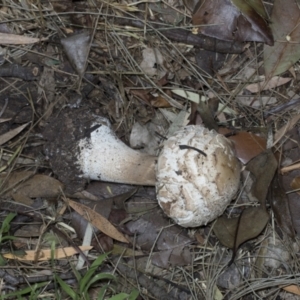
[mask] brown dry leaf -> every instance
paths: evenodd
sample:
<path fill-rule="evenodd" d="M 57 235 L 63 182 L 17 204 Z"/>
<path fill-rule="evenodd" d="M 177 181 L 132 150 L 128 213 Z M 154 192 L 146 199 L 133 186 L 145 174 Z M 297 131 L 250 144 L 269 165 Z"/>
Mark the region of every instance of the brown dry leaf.
<path fill-rule="evenodd" d="M 16 255 L 12 253 L 1 254 L 7 259 L 12 259 L 22 261 L 45 261 L 53 259 L 51 258 L 58 259 L 62 259 L 77 254 L 78 252 L 75 248 L 71 247 L 68 247 L 64 248 L 60 248 L 52 250 L 53 249 L 39 250 L 38 253 L 35 250 L 25 251 L 26 255 L 21 256 Z M 90 246 L 80 246 L 79 248 L 83 251 L 91 250 L 94 247 Z"/>
<path fill-rule="evenodd" d="M 97 213 L 101 214 L 105 219 L 107 219 L 114 224 L 118 224 L 128 216 L 126 215 L 122 217 L 120 222 L 115 222 L 111 219 L 113 214 L 115 218 L 116 217 L 116 211 L 125 210 L 125 201 L 131 197 L 137 191 L 137 187 L 121 194 L 103 199 L 100 195 L 101 195 L 101 190 L 100 192 L 101 187 L 100 186 L 96 194 L 98 196 L 96 204 L 94 200 L 90 201 L 86 201 L 83 203 Z M 88 222 L 83 216 L 75 212 L 71 212 L 71 220 L 72 226 L 75 230 L 79 238 L 83 238 L 84 237 Z M 95 193 L 94 187 L 90 184 L 87 189 Z M 113 203 L 120 210 L 112 210 Z M 120 212 L 117 216 L 120 220 Z"/>
<path fill-rule="evenodd" d="M 236 155 L 240 161 L 244 164 L 247 164 L 250 160 L 258 155 L 264 151 L 265 151 L 266 147 L 266 139 L 263 138 L 252 133 L 244 131 L 240 131 L 233 135 L 228 137 L 231 141 L 233 141 L 236 153 Z M 229 129 L 223 128 L 219 128 L 219 133 L 225 134 L 229 134 L 231 132 Z"/>
<path fill-rule="evenodd" d="M 108 220 L 90 208 L 82 204 L 73 201 L 69 199 L 68 198 L 68 203 L 77 213 L 81 215 L 85 218 L 93 225 L 101 231 L 112 238 L 121 242 L 128 243 L 130 243 L 129 242 L 124 235 L 117 230 Z"/>
<path fill-rule="evenodd" d="M 61 194 L 63 188 L 63 184 L 59 181 L 52 177 L 45 175 L 40 174 L 34 175 L 34 172 L 28 171 L 24 171 L 20 172 L 12 172 L 6 182 L 3 189 L 6 197 L 12 197 L 18 199 L 24 199 L 41 197 L 42 198 L 52 198 L 56 197 Z M 4 178 L 3 174 L 0 178 Z"/>
<path fill-rule="evenodd" d="M 160 95 L 156 97 L 151 97 L 150 102 L 153 107 L 162 108 L 167 108 L 171 107 L 170 103 L 161 95 Z"/>
<path fill-rule="evenodd" d="M 233 249 L 233 259 L 239 246 L 246 241 L 255 237 L 263 230 L 269 220 L 269 216 L 266 210 L 266 206 L 265 204 L 267 192 L 277 167 L 277 162 L 273 154 L 269 149 L 254 158 L 247 164 L 246 169 L 250 171 L 253 182 L 250 192 L 248 193 L 248 197 L 253 200 L 260 202 L 261 206 L 257 207 L 251 207 L 244 209 L 240 216 L 236 218 L 229 219 L 225 216 L 220 217 L 215 224 L 213 230 L 223 245 Z"/>
<path fill-rule="evenodd" d="M 273 146 L 274 146 L 284 137 L 286 133 L 290 130 L 297 124 L 300 119 L 300 114 L 297 114 L 291 119 L 275 133 L 274 138 L 275 142 L 274 140 Z"/>
<path fill-rule="evenodd" d="M 240 245 L 246 241 L 254 238 L 258 236 L 262 231 L 265 227 L 269 219 L 269 215 L 266 210 L 260 207 L 251 207 L 244 209 L 240 216 L 235 218 L 228 218 L 224 215 L 217 219 L 214 225 L 213 230 L 215 234 L 222 244 L 236 252 Z"/>
<path fill-rule="evenodd" d="M 289 201 L 281 182 L 279 177 L 277 173 L 272 181 L 271 192 L 270 203 L 276 220 L 278 224 L 282 231 L 284 231 L 289 236 L 293 238 L 295 237 L 295 232 L 292 220 L 292 218 L 289 205 Z M 300 185 L 300 180 L 299 183 Z"/>
<path fill-rule="evenodd" d="M 1 135 L 0 138 L 0 145 L 6 144 L 5 143 L 13 138 L 17 135 L 29 124 L 31 123 L 29 122 L 27 123 L 22 125 L 6 133 Z M 0 38 L 1 40 L 1 36 Z"/>
<path fill-rule="evenodd" d="M 238 217 L 233 218 L 229 218 L 225 215 L 223 215 L 217 219 L 213 226 L 213 230 L 215 234 L 221 243 L 226 247 L 230 249 L 234 248 L 235 237 L 236 231 L 238 224 Z"/>
<path fill-rule="evenodd" d="M 300 287 L 296 285 L 290 285 L 288 286 L 282 287 L 282 289 L 290 293 L 297 294 L 295 295 L 300 295 Z"/>
<path fill-rule="evenodd" d="M 253 182 L 250 193 L 248 194 L 249 198 L 255 201 L 259 201 L 262 207 L 266 207 L 265 206 L 266 197 L 268 192 L 269 186 L 274 176 L 275 172 L 277 168 L 277 161 L 274 155 L 270 149 L 268 149 L 248 162 L 246 169 L 250 171 Z"/>
<path fill-rule="evenodd" d="M 264 42 L 270 45 L 274 44 L 273 36 L 270 28 L 264 18 L 267 16 L 264 9 L 263 3 L 259 0 L 248 2 L 241 0 L 200 0 L 195 8 L 192 18 L 193 25 L 203 25 L 198 27 L 198 32 L 210 36 L 223 40 L 248 41 L 253 41 Z"/>
<path fill-rule="evenodd" d="M 4 33 L 0 33 L 0 45 L 10 45 L 8 44 L 15 45 L 20 45 L 31 44 L 36 43 L 41 41 L 45 41 L 46 39 L 33 38 L 28 36 L 23 36 L 14 34 Z"/>
<path fill-rule="evenodd" d="M 300 49 L 299 45 L 300 39 L 300 11 L 299 0 L 276 0 L 272 11 L 271 22 L 271 27 L 274 33 L 275 43 L 273 47 L 265 46 L 264 49 L 264 63 L 265 73 L 267 77 L 277 75 L 282 73 L 289 69 L 300 57 Z"/>
<path fill-rule="evenodd" d="M 35 198 L 39 197 L 48 198 L 52 198 L 56 197 L 61 194 L 63 188 L 63 184 L 59 181 L 52 177 L 46 175 L 38 174 L 33 176 L 33 172 L 23 171 L 25 172 L 13 172 L 10 176 L 5 186 L 5 189 L 9 189 L 5 196 L 16 197 L 22 197 L 22 196 L 30 198 Z"/>
<path fill-rule="evenodd" d="M 265 227 L 269 220 L 269 214 L 264 208 L 260 207 L 251 207 L 244 209 L 240 217 L 240 218 L 236 234 L 236 238 L 234 247 L 234 251 L 237 251 L 238 247 L 243 243 L 248 240 L 252 239 L 258 236 L 262 231 Z"/>
<path fill-rule="evenodd" d="M 245 88 L 252 93 L 257 93 L 265 90 L 269 90 L 273 89 L 277 87 L 285 84 L 292 80 L 292 78 L 286 78 L 277 76 L 275 76 L 270 79 L 271 80 L 264 80 L 260 82 L 247 85 Z"/>
<path fill-rule="evenodd" d="M 295 190 L 299 190 L 300 188 L 300 177 L 295 177 L 292 181 L 290 185 L 291 185 L 291 187 Z M 297 191 L 298 194 L 300 194 L 300 191 Z"/>

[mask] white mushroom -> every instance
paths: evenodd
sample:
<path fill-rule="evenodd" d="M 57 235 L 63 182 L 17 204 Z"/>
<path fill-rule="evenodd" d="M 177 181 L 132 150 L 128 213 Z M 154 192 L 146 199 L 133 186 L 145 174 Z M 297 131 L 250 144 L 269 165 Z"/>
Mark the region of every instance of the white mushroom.
<path fill-rule="evenodd" d="M 240 165 L 234 154 L 230 141 L 222 135 L 218 134 L 214 131 L 210 131 L 202 126 L 187 126 L 177 132 L 164 143 L 164 147 L 159 156 L 157 166 L 157 181 L 156 185 L 158 201 L 165 213 L 181 226 L 188 227 L 194 227 L 206 224 L 221 215 L 234 197 L 239 187 L 240 171 Z"/>
<path fill-rule="evenodd" d="M 88 134 L 83 135 L 84 130 L 72 130 L 72 136 L 75 131 L 80 133 L 74 145 L 70 146 L 70 140 L 67 141 L 67 148 L 58 142 L 46 144 L 46 152 L 50 159 L 50 163 L 60 178 L 66 175 L 60 172 L 59 165 L 56 161 L 57 154 L 72 151 L 74 164 L 79 172 L 76 176 L 89 179 L 143 185 L 156 185 L 158 203 L 167 215 L 173 219 L 176 223 L 184 227 L 197 227 L 208 223 L 222 214 L 236 193 L 239 187 L 240 171 L 240 165 L 234 154 L 230 141 L 223 136 L 200 126 L 186 126 L 164 142 L 163 148 L 158 157 L 152 156 L 130 148 L 117 138 L 106 118 L 95 116 L 87 122 L 91 128 Z M 56 124 L 50 132 L 57 131 Z M 66 121 L 66 124 L 70 127 L 71 120 Z M 49 132 L 45 134 L 46 138 L 50 136 Z M 71 115 L 66 115 L 65 120 Z M 77 122 L 73 120 L 73 126 Z"/>

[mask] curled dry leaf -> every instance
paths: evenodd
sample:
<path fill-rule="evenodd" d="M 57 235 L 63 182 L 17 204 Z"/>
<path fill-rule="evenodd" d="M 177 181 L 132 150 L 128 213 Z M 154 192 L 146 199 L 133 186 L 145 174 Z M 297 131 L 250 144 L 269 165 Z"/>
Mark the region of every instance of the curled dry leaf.
<path fill-rule="evenodd" d="M 195 8 L 192 18 L 193 25 L 200 25 L 197 32 L 223 40 L 246 41 L 252 41 L 263 42 L 273 46 L 274 42 L 272 32 L 265 19 L 267 15 L 261 0 L 252 1 L 236 0 L 200 0 Z"/>

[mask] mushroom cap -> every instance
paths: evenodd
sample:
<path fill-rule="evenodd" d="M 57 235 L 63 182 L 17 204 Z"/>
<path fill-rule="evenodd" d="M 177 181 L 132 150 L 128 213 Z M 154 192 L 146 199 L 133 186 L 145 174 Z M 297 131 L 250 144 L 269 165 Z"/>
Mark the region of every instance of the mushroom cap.
<path fill-rule="evenodd" d="M 222 214 L 237 192 L 240 184 L 240 164 L 234 153 L 231 142 L 227 138 L 213 130 L 210 131 L 202 126 L 197 125 L 195 126 L 187 126 L 177 132 L 164 142 L 163 148 L 158 158 L 156 173 L 157 179 L 156 186 L 158 202 L 164 212 L 178 224 L 184 227 L 194 227 L 205 225 Z M 179 145 L 187 145 L 189 149 L 180 149 Z M 204 154 L 197 151 L 197 149 L 201 150 Z"/>

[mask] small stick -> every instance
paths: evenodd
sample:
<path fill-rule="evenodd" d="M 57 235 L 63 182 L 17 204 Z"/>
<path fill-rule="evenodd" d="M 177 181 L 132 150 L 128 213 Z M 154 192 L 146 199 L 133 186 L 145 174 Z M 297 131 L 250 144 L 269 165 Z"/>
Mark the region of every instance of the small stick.
<path fill-rule="evenodd" d="M 179 147 L 181 150 L 190 149 L 194 150 L 198 152 L 206 157 L 207 157 L 207 154 L 201 150 L 197 148 L 187 145 L 179 145 Z"/>

